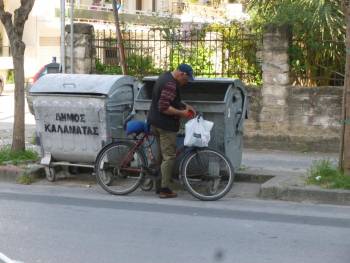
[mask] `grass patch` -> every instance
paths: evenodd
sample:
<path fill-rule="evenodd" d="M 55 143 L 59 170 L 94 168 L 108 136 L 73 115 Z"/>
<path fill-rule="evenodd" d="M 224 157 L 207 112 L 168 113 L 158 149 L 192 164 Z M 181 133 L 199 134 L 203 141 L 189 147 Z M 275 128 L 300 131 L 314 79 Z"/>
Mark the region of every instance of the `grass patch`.
<path fill-rule="evenodd" d="M 315 161 L 308 171 L 307 183 L 310 184 L 320 185 L 321 187 L 331 189 L 337 188 L 344 189 L 350 189 L 350 176 L 345 175 L 340 171 L 337 168 L 330 160 L 322 160 L 318 161 Z"/>
<path fill-rule="evenodd" d="M 16 151 L 11 151 L 11 150 L 10 146 L 4 146 L 6 147 L 0 148 L 0 165 L 8 163 L 14 164 L 15 165 L 21 163 L 38 160 L 38 153 L 32 150 Z"/>
<path fill-rule="evenodd" d="M 17 179 L 17 183 L 21 184 L 28 185 L 32 184 L 34 181 L 33 177 L 26 173 L 24 173 L 19 177 Z"/>
<path fill-rule="evenodd" d="M 32 136 L 30 142 L 32 145 L 36 145 L 37 142 L 36 137 L 34 134 L 33 137 Z"/>
<path fill-rule="evenodd" d="M 239 171 L 246 171 L 247 170 L 247 166 L 241 165 L 239 169 Z"/>

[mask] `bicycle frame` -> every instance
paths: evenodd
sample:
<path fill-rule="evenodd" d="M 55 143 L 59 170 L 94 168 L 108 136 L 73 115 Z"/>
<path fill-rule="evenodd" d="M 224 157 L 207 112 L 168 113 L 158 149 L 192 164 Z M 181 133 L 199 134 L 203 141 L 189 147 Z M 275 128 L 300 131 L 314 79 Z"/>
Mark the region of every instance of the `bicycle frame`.
<path fill-rule="evenodd" d="M 132 160 L 134 158 L 133 154 L 144 145 L 145 141 L 149 141 L 150 136 L 153 136 L 150 134 L 143 134 L 141 138 L 136 139 L 132 140 L 136 142 L 125 157 L 123 159 L 121 163 L 121 167 L 120 170 L 123 171 L 134 173 L 138 173 L 142 172 L 142 169 L 138 168 L 134 168 L 128 167 L 128 165 Z M 176 157 L 177 157 L 184 151 L 185 147 L 182 147 L 176 150 Z M 154 159 L 154 156 L 152 150 L 152 149 L 151 150 L 152 155 Z M 149 167 L 142 167 L 143 169 L 147 169 Z M 147 149 L 151 148 L 149 145 Z M 196 148 L 192 148 L 193 151 Z"/>
<path fill-rule="evenodd" d="M 145 140 L 147 140 L 149 139 L 149 135 L 144 133 L 140 139 L 136 139 L 136 142 L 125 157 L 122 161 L 120 170 L 121 169 L 123 171 L 135 173 L 139 173 L 143 171 L 141 170 L 147 167 L 142 167 L 141 169 L 128 167 L 128 165 L 132 160 L 134 157 L 134 153 L 144 144 Z"/>

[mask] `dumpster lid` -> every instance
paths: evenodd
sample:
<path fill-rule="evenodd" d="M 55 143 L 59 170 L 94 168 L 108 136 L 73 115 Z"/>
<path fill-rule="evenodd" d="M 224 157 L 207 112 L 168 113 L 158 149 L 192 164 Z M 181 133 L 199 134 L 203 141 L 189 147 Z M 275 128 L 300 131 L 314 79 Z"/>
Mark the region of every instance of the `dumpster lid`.
<path fill-rule="evenodd" d="M 195 78 L 195 80 L 187 84 L 181 91 L 181 96 L 184 101 L 188 101 L 217 102 L 224 102 L 227 95 L 229 89 L 234 88 L 239 89 L 242 93 L 242 95 L 246 96 L 246 92 L 243 84 L 240 79 L 222 78 Z M 137 97 L 138 102 L 145 99 L 149 101 L 152 97 L 152 95 L 154 84 L 159 77 L 155 76 L 142 78 L 144 84 Z"/>
<path fill-rule="evenodd" d="M 118 75 L 101 75 L 79 74 L 48 74 L 41 77 L 31 88 L 29 92 L 33 94 L 38 93 L 60 93 L 83 94 L 89 94 L 108 95 L 112 93 L 115 89 L 121 86 L 128 85 L 134 86 L 134 78 L 130 76 Z"/>
<path fill-rule="evenodd" d="M 188 82 L 190 83 L 187 85 L 191 85 L 191 83 L 204 83 L 202 82 L 209 83 L 225 83 L 229 84 L 233 83 L 242 82 L 238 79 L 226 78 L 209 78 L 195 77 L 194 81 Z M 145 82 L 149 82 L 147 81 L 153 82 L 157 80 L 158 78 L 158 76 L 147 76 L 149 77 L 144 77 L 143 80 Z"/>

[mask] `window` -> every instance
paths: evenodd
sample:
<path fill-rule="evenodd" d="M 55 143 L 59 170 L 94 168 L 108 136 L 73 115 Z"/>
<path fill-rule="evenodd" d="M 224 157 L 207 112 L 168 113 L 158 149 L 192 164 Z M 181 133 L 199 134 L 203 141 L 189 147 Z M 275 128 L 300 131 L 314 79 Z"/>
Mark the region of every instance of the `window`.
<path fill-rule="evenodd" d="M 142 0 L 136 0 L 136 10 L 142 10 Z"/>
<path fill-rule="evenodd" d="M 156 4 L 156 0 L 152 0 L 152 12 L 156 12 L 157 11 Z"/>

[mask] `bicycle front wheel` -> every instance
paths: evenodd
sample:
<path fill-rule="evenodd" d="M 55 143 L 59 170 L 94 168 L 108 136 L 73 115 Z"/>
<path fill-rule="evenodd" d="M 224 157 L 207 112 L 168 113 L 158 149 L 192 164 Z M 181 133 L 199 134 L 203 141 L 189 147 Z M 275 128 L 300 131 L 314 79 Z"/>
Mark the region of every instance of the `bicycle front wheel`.
<path fill-rule="evenodd" d="M 202 148 L 200 149 L 196 149 L 187 155 L 182 163 L 181 172 L 183 182 L 188 192 L 198 199 L 206 201 L 212 201 L 220 199 L 230 191 L 233 185 L 234 179 L 234 171 L 230 162 L 225 155 L 215 150 L 208 148 Z"/>
<path fill-rule="evenodd" d="M 139 150 L 134 148 L 134 144 L 127 142 L 115 142 L 104 147 L 97 156 L 95 164 L 95 170 L 97 182 L 103 189 L 112 194 L 117 195 L 124 195 L 132 192 L 136 190 L 140 184 L 143 178 L 143 167 L 146 167 L 146 160 L 144 154 Z"/>

